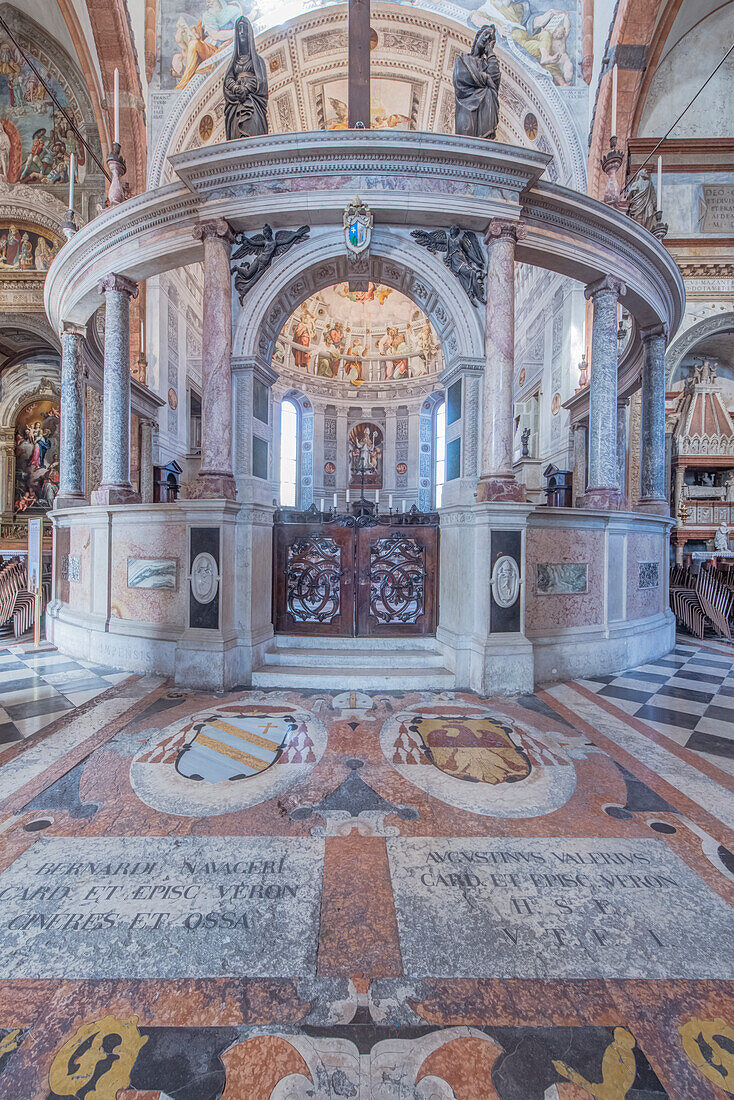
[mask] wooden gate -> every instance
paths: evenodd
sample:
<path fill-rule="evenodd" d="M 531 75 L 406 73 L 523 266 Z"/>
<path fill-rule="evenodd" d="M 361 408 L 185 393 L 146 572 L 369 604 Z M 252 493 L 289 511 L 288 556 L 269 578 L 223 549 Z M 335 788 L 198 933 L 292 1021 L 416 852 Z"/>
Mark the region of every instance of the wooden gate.
<path fill-rule="evenodd" d="M 435 633 L 438 597 L 439 526 L 437 514 L 415 512 L 387 517 L 341 515 L 333 516 L 280 510 L 274 523 L 273 618 L 275 633 L 347 636 L 380 636 L 429 635 Z"/>

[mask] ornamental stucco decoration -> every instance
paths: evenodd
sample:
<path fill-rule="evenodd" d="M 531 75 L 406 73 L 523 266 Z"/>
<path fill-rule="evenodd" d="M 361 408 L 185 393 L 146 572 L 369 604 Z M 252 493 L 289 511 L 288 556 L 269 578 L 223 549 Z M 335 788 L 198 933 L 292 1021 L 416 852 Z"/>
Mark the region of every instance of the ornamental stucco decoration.
<path fill-rule="evenodd" d="M 492 595 L 499 607 L 508 608 L 514 605 L 518 598 L 521 581 L 519 570 L 515 559 L 507 555 L 503 555 L 497 559 L 492 571 L 491 582 Z"/>

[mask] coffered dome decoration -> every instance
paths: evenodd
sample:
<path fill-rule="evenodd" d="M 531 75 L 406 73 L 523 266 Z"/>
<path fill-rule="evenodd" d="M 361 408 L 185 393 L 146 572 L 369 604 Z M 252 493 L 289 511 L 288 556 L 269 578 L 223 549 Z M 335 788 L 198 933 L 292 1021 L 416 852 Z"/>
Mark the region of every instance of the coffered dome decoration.
<path fill-rule="evenodd" d="M 373 47 L 371 56 L 372 128 L 454 133 L 453 65 L 458 55 L 470 48 L 474 32 L 446 18 L 397 5 L 372 4 Z M 347 68 L 347 12 L 343 5 L 314 11 L 258 35 L 257 48 L 267 65 L 269 89 L 268 122 L 271 133 L 346 128 Z M 542 67 L 531 75 L 510 39 L 503 38 L 497 47 L 503 75 L 497 141 L 531 148 L 554 155 L 546 174 L 549 180 L 584 190 L 586 178 L 585 156 L 567 98 Z M 149 186 L 156 186 L 175 178 L 167 156 L 225 140 L 221 81 L 230 56 L 227 48 L 175 95 L 173 105 L 158 135 L 150 161 Z"/>

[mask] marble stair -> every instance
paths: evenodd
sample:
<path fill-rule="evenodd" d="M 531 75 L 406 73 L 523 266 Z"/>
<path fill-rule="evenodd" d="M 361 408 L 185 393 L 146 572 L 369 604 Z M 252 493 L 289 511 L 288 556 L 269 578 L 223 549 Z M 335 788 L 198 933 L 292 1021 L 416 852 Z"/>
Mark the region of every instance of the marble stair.
<path fill-rule="evenodd" d="M 455 685 L 454 675 L 445 667 L 443 655 L 434 638 L 415 637 L 394 639 L 376 638 L 319 638 L 277 635 L 265 651 L 262 665 L 253 672 L 252 682 L 255 687 L 302 688 L 320 690 L 452 690 Z"/>

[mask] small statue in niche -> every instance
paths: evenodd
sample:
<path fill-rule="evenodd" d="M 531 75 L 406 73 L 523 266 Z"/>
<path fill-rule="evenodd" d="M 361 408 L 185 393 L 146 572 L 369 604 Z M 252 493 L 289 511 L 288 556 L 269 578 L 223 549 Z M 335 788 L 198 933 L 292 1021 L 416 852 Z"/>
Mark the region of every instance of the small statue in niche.
<path fill-rule="evenodd" d="M 253 28 L 248 19 L 242 15 L 237 21 L 235 27 L 233 56 L 224 78 L 225 128 L 227 140 L 264 135 L 268 133 L 267 111 L 268 93 L 267 71 L 264 61 L 256 51 Z"/>
<path fill-rule="evenodd" d="M 637 175 L 628 189 L 627 194 L 629 203 L 628 210 L 629 216 L 648 230 L 652 228 L 657 210 L 657 197 L 655 188 L 649 173 L 646 169 L 642 169 Z"/>
<path fill-rule="evenodd" d="M 479 137 L 494 141 L 499 121 L 499 91 L 501 76 L 499 62 L 494 50 L 496 39 L 495 25 L 491 24 L 480 28 L 476 35 L 470 52 L 461 54 L 455 62 L 453 73 L 455 97 L 455 131 L 456 135 Z"/>
<path fill-rule="evenodd" d="M 448 231 L 444 230 L 429 231 L 419 230 L 411 230 L 411 236 L 421 245 L 434 254 L 438 252 L 445 252 L 444 263 L 458 279 L 473 304 L 486 304 L 485 284 L 486 272 L 486 262 L 476 234 L 468 230 L 463 230 L 458 226 L 452 226 Z"/>
<path fill-rule="evenodd" d="M 310 227 L 305 225 L 294 231 L 280 230 L 274 233 L 270 225 L 266 223 L 262 232 L 251 237 L 241 232 L 237 235 L 236 240 L 239 246 L 233 254 L 232 259 L 237 260 L 248 255 L 255 255 L 250 263 L 234 264 L 230 271 L 235 275 L 234 285 L 242 305 L 246 293 L 262 276 L 272 261 L 297 243 L 307 238 L 310 232 Z"/>
<path fill-rule="evenodd" d="M 521 448 L 522 446 L 521 458 L 529 457 L 529 447 L 528 447 L 531 431 L 530 427 L 526 427 L 521 434 Z"/>
<path fill-rule="evenodd" d="M 729 531 L 726 523 L 722 522 L 715 533 L 714 540 L 714 550 L 719 551 L 728 552 L 730 548 L 729 545 Z"/>

